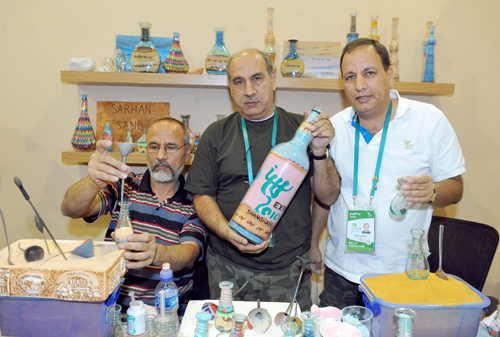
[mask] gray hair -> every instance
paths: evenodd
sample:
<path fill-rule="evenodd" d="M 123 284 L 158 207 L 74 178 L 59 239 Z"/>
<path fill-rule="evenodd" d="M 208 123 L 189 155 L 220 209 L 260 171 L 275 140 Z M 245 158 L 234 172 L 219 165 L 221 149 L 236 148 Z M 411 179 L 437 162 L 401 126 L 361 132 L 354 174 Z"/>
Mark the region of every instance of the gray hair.
<path fill-rule="evenodd" d="M 227 64 L 227 75 L 228 83 L 231 83 L 231 76 L 229 71 L 231 62 L 234 58 L 235 57 L 244 52 L 249 51 L 253 51 L 261 55 L 264 59 L 266 63 L 266 68 L 269 75 L 270 76 L 272 76 L 273 72 L 273 64 L 268 54 L 257 49 L 246 49 L 235 54 L 230 58 Z"/>
<path fill-rule="evenodd" d="M 171 117 L 165 117 L 158 119 L 151 124 L 146 134 L 146 138 L 147 138 L 147 134 L 153 125 L 154 125 L 161 122 L 170 122 L 175 123 L 182 127 L 184 131 L 184 144 L 186 144 L 190 142 L 189 132 L 187 128 L 183 123 L 176 119 Z"/>

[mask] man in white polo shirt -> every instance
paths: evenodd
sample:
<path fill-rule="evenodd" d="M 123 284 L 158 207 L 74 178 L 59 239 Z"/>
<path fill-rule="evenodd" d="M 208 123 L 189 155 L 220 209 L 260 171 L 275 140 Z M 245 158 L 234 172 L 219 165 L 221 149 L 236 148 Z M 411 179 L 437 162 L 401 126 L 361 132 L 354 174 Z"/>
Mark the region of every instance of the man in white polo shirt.
<path fill-rule="evenodd" d="M 381 43 L 368 39 L 358 39 L 346 45 L 341 56 L 340 66 L 346 95 L 352 106 L 330 118 L 335 130 L 335 137 L 331 144 L 330 154 L 335 161 L 337 170 L 341 178 L 341 189 L 339 198 L 330 210 L 328 220 L 329 236 L 326 251 L 325 289 L 320 298 L 322 306 L 329 305 L 341 308 L 350 305 L 362 305 L 362 294 L 358 289 L 361 276 L 370 273 L 394 273 L 405 272 L 405 266 L 412 242 L 411 229 L 422 229 L 428 232 L 434 207 L 444 207 L 458 202 L 462 199 L 463 185 L 461 174 L 465 172 L 465 161 L 454 130 L 442 112 L 434 106 L 400 97 L 397 91 L 391 89 L 394 77 L 387 50 Z M 398 193 L 401 185 L 409 207 L 390 210 L 391 201 Z M 370 230 L 369 240 L 362 232 L 367 222 Z M 326 216 L 326 212 L 315 206 L 316 216 Z"/>

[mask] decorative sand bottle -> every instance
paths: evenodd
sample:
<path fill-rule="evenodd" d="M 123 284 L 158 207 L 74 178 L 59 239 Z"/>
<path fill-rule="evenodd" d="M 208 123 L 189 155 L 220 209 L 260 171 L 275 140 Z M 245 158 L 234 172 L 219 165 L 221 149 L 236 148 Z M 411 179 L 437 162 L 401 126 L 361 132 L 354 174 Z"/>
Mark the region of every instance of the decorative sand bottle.
<path fill-rule="evenodd" d="M 398 82 L 399 80 L 399 58 L 398 54 L 399 46 L 397 31 L 398 23 L 398 18 L 393 16 L 392 20 L 393 24 L 392 33 L 392 39 L 389 46 L 390 59 L 390 63 L 394 70 L 393 71 L 393 77 L 394 81 Z"/>
<path fill-rule="evenodd" d="M 81 113 L 71 141 L 71 143 L 75 151 L 91 151 L 95 150 L 96 141 L 94 131 L 91 124 L 87 109 L 87 95 L 82 95 L 82 102 Z"/>
<path fill-rule="evenodd" d="M 347 33 L 347 43 L 348 43 L 357 39 L 358 39 L 359 35 L 356 31 L 356 18 L 357 14 L 355 13 L 351 13 L 351 26 L 350 31 L 351 32 Z"/>
<path fill-rule="evenodd" d="M 275 59 L 276 55 L 275 50 L 275 38 L 273 32 L 273 24 L 274 8 L 268 8 L 267 11 L 267 32 L 265 38 L 265 53 L 268 54 L 271 60 L 273 65 L 273 69 L 276 69 L 275 64 Z"/>
<path fill-rule="evenodd" d="M 423 82 L 434 82 L 434 47 L 436 43 L 436 40 L 434 36 L 435 28 L 434 24 L 430 29 L 430 36 L 427 42 L 427 51 L 424 78 Z"/>
<path fill-rule="evenodd" d="M 232 293 L 233 283 L 229 281 L 223 281 L 218 284 L 221 290 L 221 296 L 217 311 L 215 317 L 214 324 L 216 328 L 219 332 L 232 332 L 234 325 L 234 308 L 232 300 Z"/>
<path fill-rule="evenodd" d="M 378 17 L 377 15 L 373 15 L 371 18 L 371 32 L 368 38 L 378 41 L 380 41 L 380 35 L 378 35 Z"/>
<path fill-rule="evenodd" d="M 174 73 L 183 74 L 188 73 L 189 69 L 189 65 L 187 61 L 182 52 L 180 44 L 179 33 L 175 32 L 171 49 L 169 53 L 163 62 L 163 67 L 166 73 Z"/>
<path fill-rule="evenodd" d="M 150 29 L 152 24 L 148 22 L 140 22 L 139 24 L 141 28 L 141 41 L 137 44 L 132 53 L 131 58 L 132 69 L 136 72 L 156 73 L 159 69 L 161 63 L 159 54 L 156 48 L 153 44 L 150 39 Z"/>
<path fill-rule="evenodd" d="M 304 68 L 304 63 L 297 53 L 296 50 L 296 44 L 299 40 L 289 39 L 290 45 L 290 50 L 288 54 L 282 62 L 281 65 L 281 73 L 283 77 L 293 77 L 300 78 L 304 72 L 305 66 Z"/>
<path fill-rule="evenodd" d="M 208 74 L 217 75 L 227 75 L 227 64 L 231 56 L 224 43 L 223 39 L 223 35 L 225 31 L 225 28 L 217 28 L 217 27 L 213 29 L 216 34 L 216 40 L 215 44 L 209 52 L 205 60 L 205 68 Z"/>

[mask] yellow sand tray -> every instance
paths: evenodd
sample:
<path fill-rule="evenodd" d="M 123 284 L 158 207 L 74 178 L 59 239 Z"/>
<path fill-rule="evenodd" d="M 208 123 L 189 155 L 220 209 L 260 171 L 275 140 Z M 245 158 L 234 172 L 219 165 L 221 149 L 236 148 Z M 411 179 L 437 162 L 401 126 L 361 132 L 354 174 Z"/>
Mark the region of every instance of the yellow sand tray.
<path fill-rule="evenodd" d="M 14 265 L 8 264 L 8 248 L 6 247 L 0 251 L 0 296 L 39 297 L 73 301 L 97 302 L 104 301 L 119 284 L 126 271 L 125 262 L 123 256 L 124 250 L 118 250 L 115 242 L 94 242 L 94 257 L 86 258 L 70 253 L 84 241 L 76 241 L 56 240 L 68 260 L 64 259 L 55 245 L 51 240 L 47 240 L 51 254 L 49 256 L 44 240 L 33 240 L 19 240 L 11 245 L 11 259 Z M 43 260 L 27 262 L 24 257 L 24 253 L 19 247 L 19 243 L 22 249 L 35 245 L 42 247 L 45 252 Z"/>
<path fill-rule="evenodd" d="M 480 296 L 470 289 L 468 285 L 450 276 L 448 281 L 442 280 L 432 272 L 426 280 L 413 280 L 409 279 L 406 273 L 395 273 L 376 276 L 364 279 L 364 283 L 374 296 L 386 302 L 394 304 L 413 304 L 428 305 L 451 306 L 459 305 L 469 303 L 479 303 L 483 301 Z"/>

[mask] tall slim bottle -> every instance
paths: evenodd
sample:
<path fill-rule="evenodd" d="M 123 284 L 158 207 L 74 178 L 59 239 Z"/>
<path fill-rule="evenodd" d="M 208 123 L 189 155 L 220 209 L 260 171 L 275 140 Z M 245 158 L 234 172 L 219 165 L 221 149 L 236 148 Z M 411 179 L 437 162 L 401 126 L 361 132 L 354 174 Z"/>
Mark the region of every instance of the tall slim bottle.
<path fill-rule="evenodd" d="M 371 32 L 368 38 L 378 41 L 380 41 L 380 35 L 378 35 L 378 17 L 377 15 L 373 15 L 371 18 Z"/>
<path fill-rule="evenodd" d="M 132 53 L 131 59 L 132 69 L 136 72 L 156 73 L 159 69 L 161 62 L 159 54 L 156 48 L 153 44 L 150 39 L 150 29 L 152 24 L 148 22 L 140 22 L 139 24 L 141 28 L 141 41 L 137 44 Z"/>
<path fill-rule="evenodd" d="M 434 24 L 433 26 L 432 24 L 430 31 L 430 36 L 427 43 L 427 49 L 426 62 L 423 82 L 434 82 L 434 47 L 436 43 L 436 40 L 434 36 L 435 28 Z"/>
<path fill-rule="evenodd" d="M 251 185 L 233 216 L 230 222 L 230 227 L 244 237 L 250 242 L 260 244 L 269 237 L 300 186 L 309 169 L 309 159 L 307 153 L 307 148 L 313 138 L 309 130 L 315 117 L 322 113 L 322 109 L 316 105 L 306 120 L 301 123 L 292 140 L 275 146 L 269 153 L 256 176 L 255 180 Z"/>
<path fill-rule="evenodd" d="M 393 66 L 393 77 L 394 81 L 399 81 L 399 59 L 398 54 L 399 46 L 397 32 L 398 20 L 397 16 L 392 18 L 393 25 L 392 34 L 392 38 L 391 42 L 389 46 L 390 60 L 391 66 Z"/>
<path fill-rule="evenodd" d="M 113 135 L 109 122 L 106 122 L 105 128 L 103 132 L 102 139 L 105 140 L 110 140 L 111 142 L 111 146 L 107 148 L 107 152 L 108 150 L 109 152 L 113 151 Z"/>
<path fill-rule="evenodd" d="M 275 50 L 275 38 L 273 32 L 273 23 L 274 9 L 272 8 L 268 8 L 267 11 L 267 33 L 265 37 L 265 53 L 267 53 L 272 61 L 273 65 L 273 69 L 276 69 L 275 64 L 275 59 L 276 55 Z"/>
<path fill-rule="evenodd" d="M 356 19 L 357 13 L 351 13 L 351 26 L 350 31 L 351 32 L 347 33 L 347 43 L 348 43 L 357 39 L 358 39 L 359 35 L 356 31 Z"/>
<path fill-rule="evenodd" d="M 430 31 L 432 24 L 433 26 L 433 21 L 428 21 L 427 23 L 425 39 L 423 42 L 423 60 L 421 76 L 421 82 L 424 82 L 425 70 L 427 54 L 427 47 L 428 47 L 427 43 L 430 36 Z"/>

